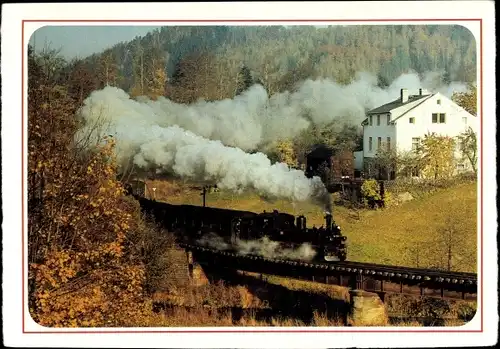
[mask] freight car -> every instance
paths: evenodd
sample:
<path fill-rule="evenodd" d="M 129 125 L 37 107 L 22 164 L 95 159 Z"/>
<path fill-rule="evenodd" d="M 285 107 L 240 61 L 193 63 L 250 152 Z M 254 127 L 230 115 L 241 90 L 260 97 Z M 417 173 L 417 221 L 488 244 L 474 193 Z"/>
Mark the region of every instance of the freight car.
<path fill-rule="evenodd" d="M 309 243 L 317 251 L 316 258 L 329 261 L 346 259 L 346 237 L 342 235 L 340 228 L 334 222 L 330 213 L 325 216 L 325 226 L 309 228 L 306 225 L 306 219 L 303 215 L 296 218 L 292 215 L 276 211 L 260 213 L 189 205 L 175 205 L 137 197 L 144 212 L 150 214 L 166 229 L 175 233 L 178 238 L 186 242 L 195 243 L 208 234 L 213 233 L 221 237 L 229 245 L 235 247 L 239 241 L 253 241 L 266 237 L 272 241 L 278 242 L 282 246 L 288 248 L 295 248 L 305 243 Z"/>

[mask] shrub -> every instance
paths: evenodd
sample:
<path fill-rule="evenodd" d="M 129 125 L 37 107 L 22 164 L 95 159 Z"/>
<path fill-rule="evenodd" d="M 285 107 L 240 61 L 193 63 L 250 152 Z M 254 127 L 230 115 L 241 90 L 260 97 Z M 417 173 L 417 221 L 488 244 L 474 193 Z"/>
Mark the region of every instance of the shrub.
<path fill-rule="evenodd" d="M 361 188 L 361 192 L 363 200 L 366 206 L 367 205 L 373 206 L 376 201 L 381 200 L 380 192 L 380 188 L 378 182 L 373 179 L 369 179 L 364 181 Z"/>

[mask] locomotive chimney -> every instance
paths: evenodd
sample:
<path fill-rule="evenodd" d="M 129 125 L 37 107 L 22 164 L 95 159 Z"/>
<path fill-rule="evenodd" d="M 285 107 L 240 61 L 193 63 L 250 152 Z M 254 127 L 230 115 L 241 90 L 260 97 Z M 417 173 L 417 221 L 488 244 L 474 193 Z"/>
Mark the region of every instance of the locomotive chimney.
<path fill-rule="evenodd" d="M 332 228 L 332 215 L 329 213 L 327 213 L 325 217 L 326 223 L 326 228 L 327 230 L 331 230 Z"/>

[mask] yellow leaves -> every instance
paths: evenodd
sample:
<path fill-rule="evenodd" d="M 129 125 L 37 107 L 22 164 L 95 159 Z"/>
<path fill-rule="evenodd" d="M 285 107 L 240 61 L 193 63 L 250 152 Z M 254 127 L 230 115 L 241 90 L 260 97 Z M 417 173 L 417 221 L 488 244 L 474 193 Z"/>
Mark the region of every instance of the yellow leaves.
<path fill-rule="evenodd" d="M 422 174 L 426 177 L 430 177 L 435 179 L 452 176 L 454 169 L 454 152 L 455 142 L 453 138 L 444 136 L 439 136 L 435 134 L 427 134 L 423 140 L 419 152 L 421 158 Z"/>
<path fill-rule="evenodd" d="M 88 199 L 89 197 L 89 195 L 87 194 L 80 194 L 76 196 L 75 195 L 75 199 L 78 201 L 85 199 Z"/>
<path fill-rule="evenodd" d="M 281 140 L 277 142 L 276 149 L 278 160 L 280 162 L 286 163 L 289 167 L 296 167 L 297 165 L 297 160 L 294 148 L 293 147 L 293 143 L 289 140 Z"/>
<path fill-rule="evenodd" d="M 133 213 L 123 195 L 123 189 L 116 177 L 117 166 L 114 154 L 115 140 L 108 137 L 103 145 L 92 151 L 78 152 L 72 147 L 76 126 L 72 101 L 68 98 L 64 90 L 41 86 L 30 86 L 28 115 L 28 148 L 29 152 L 28 171 L 29 194 L 30 212 L 43 212 L 42 215 L 30 215 L 30 230 L 29 235 L 30 259 L 38 263 L 29 265 L 30 291 L 30 310 L 35 320 L 42 325 L 56 327 L 109 326 L 108 319 L 115 325 L 128 308 L 132 314 L 138 313 L 138 307 L 142 300 L 135 295 L 142 293 L 144 275 L 129 264 L 128 251 L 124 246 L 125 235 L 133 224 Z M 119 286 L 117 293 L 112 289 L 115 285 Z"/>
<path fill-rule="evenodd" d="M 473 85 L 469 85 L 468 91 L 463 93 L 459 93 L 455 92 L 452 96 L 452 100 L 468 112 L 473 115 L 477 115 L 477 86 Z"/>

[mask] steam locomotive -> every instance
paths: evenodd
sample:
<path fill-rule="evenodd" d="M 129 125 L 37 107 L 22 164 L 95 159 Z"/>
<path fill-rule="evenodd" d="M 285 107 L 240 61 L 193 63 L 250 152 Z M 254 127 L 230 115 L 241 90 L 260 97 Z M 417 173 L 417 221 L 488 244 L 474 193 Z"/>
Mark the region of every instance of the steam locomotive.
<path fill-rule="evenodd" d="M 335 224 L 331 214 L 325 214 L 325 226 L 308 228 L 305 216 L 295 216 L 277 211 L 260 213 L 189 205 L 175 205 L 156 201 L 136 196 L 140 203 L 142 211 L 153 216 L 166 229 L 175 233 L 179 239 L 189 243 L 196 244 L 200 239 L 209 234 L 215 234 L 224 239 L 225 244 L 235 247 L 239 241 L 252 241 L 266 237 L 270 240 L 280 243 L 283 248 L 296 248 L 308 242 L 316 251 L 316 259 L 327 261 L 344 261 L 346 257 L 346 237 L 342 235 L 340 227 Z"/>

